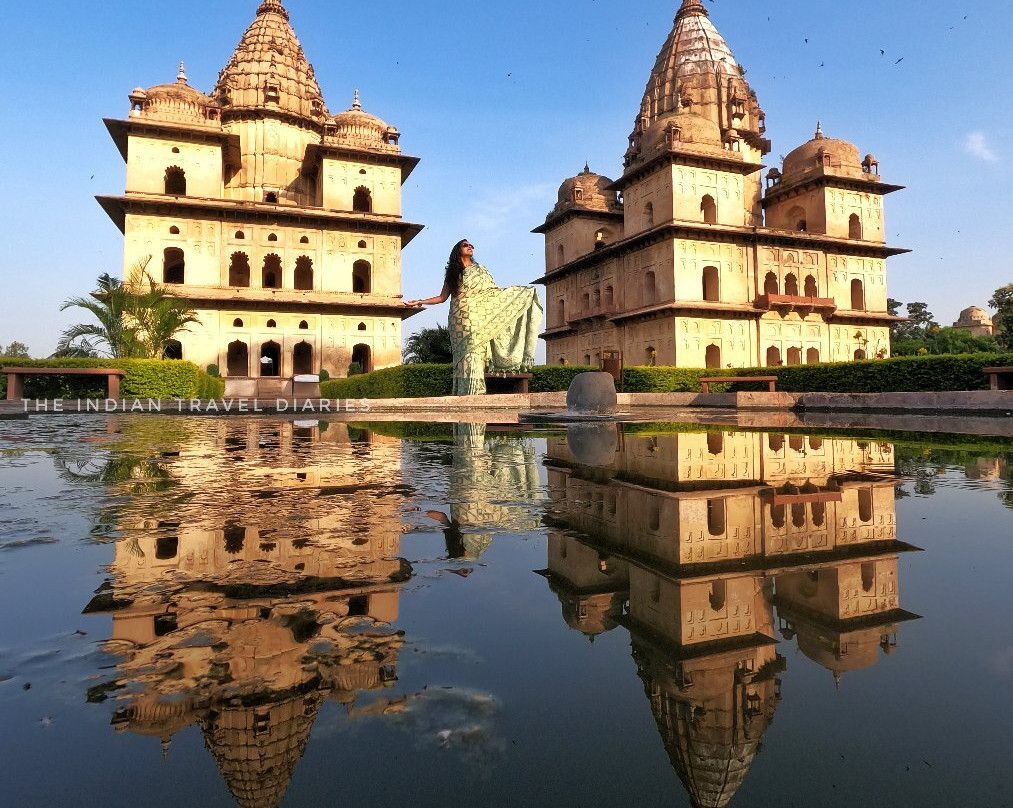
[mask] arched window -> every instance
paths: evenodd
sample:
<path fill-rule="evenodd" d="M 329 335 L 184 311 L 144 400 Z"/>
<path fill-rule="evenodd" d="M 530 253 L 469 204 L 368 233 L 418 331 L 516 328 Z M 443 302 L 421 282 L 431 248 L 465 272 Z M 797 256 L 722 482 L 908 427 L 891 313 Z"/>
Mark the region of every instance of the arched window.
<path fill-rule="evenodd" d="M 585 354 L 583 364 L 586 368 L 587 367 L 591 365 L 591 358 L 590 354 Z"/>
<path fill-rule="evenodd" d="M 778 366 L 782 364 L 780 348 L 777 346 L 769 346 L 766 351 L 766 366 Z"/>
<path fill-rule="evenodd" d="M 863 231 L 861 219 L 857 214 L 852 214 L 849 218 L 849 238 L 859 240 L 863 238 Z"/>
<path fill-rule="evenodd" d="M 248 345 L 244 342 L 236 341 L 229 344 L 227 355 L 227 372 L 230 377 L 245 377 L 249 376 L 249 352 Z"/>
<path fill-rule="evenodd" d="M 777 275 L 773 272 L 769 272 L 765 275 L 764 284 L 764 295 L 775 295 L 779 294 L 779 285 Z"/>
<path fill-rule="evenodd" d="M 851 283 L 851 308 L 854 310 L 865 310 L 865 305 L 864 286 L 862 280 L 858 279 L 854 279 Z"/>
<path fill-rule="evenodd" d="M 773 527 L 779 530 L 785 527 L 786 523 L 786 509 L 785 505 L 781 504 L 779 505 L 771 505 L 771 522 Z"/>
<path fill-rule="evenodd" d="M 367 373 L 372 372 L 371 348 L 367 345 L 363 344 L 358 344 L 354 346 L 352 353 L 352 363 L 358 363 L 363 373 Z"/>
<path fill-rule="evenodd" d="M 565 247 L 561 244 L 557 246 L 556 255 L 556 266 L 562 266 L 565 262 Z"/>
<path fill-rule="evenodd" d="M 791 506 L 791 520 L 794 527 L 801 528 L 806 525 L 806 506 L 802 503 L 793 503 Z"/>
<path fill-rule="evenodd" d="M 277 328 L 277 324 L 275 320 L 273 319 L 269 319 L 266 324 L 267 329 L 268 328 Z"/>
<path fill-rule="evenodd" d="M 260 376 L 265 377 L 276 377 L 281 375 L 281 348 L 279 344 L 273 341 L 271 341 L 262 345 L 260 353 Z"/>
<path fill-rule="evenodd" d="M 724 447 L 724 432 L 709 432 L 707 435 L 707 445 L 709 454 L 715 456 L 722 454 Z"/>
<path fill-rule="evenodd" d="M 788 445 L 793 451 L 800 454 L 804 454 L 805 450 L 805 440 L 804 436 L 798 435 L 791 435 L 788 439 Z"/>
<path fill-rule="evenodd" d="M 804 282 L 804 295 L 807 297 L 818 297 L 818 289 L 816 280 L 813 275 L 807 275 Z"/>
<path fill-rule="evenodd" d="M 870 523 L 873 519 L 873 491 L 871 487 L 858 489 L 859 520 L 864 523 Z"/>
<path fill-rule="evenodd" d="M 565 303 L 564 299 L 560 298 L 557 302 L 556 306 L 557 312 L 557 325 L 563 325 L 566 323 L 565 314 Z"/>
<path fill-rule="evenodd" d="M 359 249 L 363 249 L 367 248 L 367 243 L 365 240 L 362 240 L 358 241 L 357 246 Z"/>
<path fill-rule="evenodd" d="M 185 262 L 183 250 L 176 248 L 165 248 L 163 256 L 163 283 L 170 284 L 181 284 L 185 283 Z"/>
<path fill-rule="evenodd" d="M 280 257 L 276 254 L 268 254 L 264 259 L 262 274 L 262 287 L 278 289 L 282 288 L 282 262 Z"/>
<path fill-rule="evenodd" d="M 306 256 L 302 256 L 297 259 L 295 268 L 294 279 L 294 288 L 297 290 L 312 290 L 314 283 L 313 267 L 312 260 Z"/>
<path fill-rule="evenodd" d="M 234 238 L 237 240 L 243 240 L 245 239 L 245 235 L 244 231 L 240 230 L 239 230 L 235 232 Z"/>
<path fill-rule="evenodd" d="M 180 234 L 180 230 L 178 226 L 173 225 L 169 229 L 169 234 L 172 235 L 178 235 Z"/>
<path fill-rule="evenodd" d="M 586 291 L 582 296 L 582 312 L 585 314 L 590 311 L 590 294 Z"/>
<path fill-rule="evenodd" d="M 811 347 L 807 349 L 806 356 L 806 364 L 812 364 L 820 362 L 820 354 L 819 349 Z"/>
<path fill-rule="evenodd" d="M 164 191 L 165 195 L 182 196 L 186 195 L 187 190 L 186 177 L 185 172 L 177 166 L 171 166 L 166 169 L 164 180 Z"/>
<path fill-rule="evenodd" d="M 705 357 L 705 367 L 710 368 L 718 368 L 722 367 L 721 358 L 721 350 L 719 346 L 714 344 L 706 346 Z"/>
<path fill-rule="evenodd" d="M 651 496 L 648 512 L 648 529 L 653 532 L 660 531 L 661 513 L 660 503 L 657 496 Z"/>
<path fill-rule="evenodd" d="M 802 365 L 802 355 L 800 347 L 790 347 L 787 352 L 787 365 Z"/>
<path fill-rule="evenodd" d="M 300 239 L 299 243 L 302 244 L 309 244 L 309 239 L 307 236 L 303 235 Z"/>
<path fill-rule="evenodd" d="M 365 331 L 367 330 L 367 326 L 364 322 L 360 322 L 357 327 L 358 332 L 359 331 Z"/>
<path fill-rule="evenodd" d="M 716 612 L 724 611 L 726 600 L 726 580 L 720 579 L 712 582 L 710 587 L 709 602 L 711 609 Z"/>
<path fill-rule="evenodd" d="M 712 266 L 708 266 L 703 269 L 703 300 L 715 302 L 719 300 L 719 273 L 717 267 Z"/>
<path fill-rule="evenodd" d="M 362 294 L 369 294 L 371 291 L 371 266 L 369 262 L 364 260 L 354 262 L 352 270 L 352 292 Z"/>
<path fill-rule="evenodd" d="M 560 356 L 558 359 L 558 364 L 561 365 L 565 365 L 567 364 L 565 356 Z"/>
<path fill-rule="evenodd" d="M 241 328 L 244 327 L 244 321 L 240 318 L 235 318 L 233 322 L 233 327 L 237 328 Z"/>
<path fill-rule="evenodd" d="M 228 286 L 233 287 L 249 287 L 251 282 L 251 272 L 248 257 L 244 252 L 237 252 L 232 254 L 230 261 Z"/>
<path fill-rule="evenodd" d="M 600 288 L 596 287 L 592 293 L 592 305 L 595 310 L 599 309 L 601 305 L 601 292 Z"/>
<path fill-rule="evenodd" d="M 271 204 L 278 204 L 279 198 L 277 192 L 266 192 L 264 196 L 264 202 Z"/>
<path fill-rule="evenodd" d="M 654 226 L 654 208 L 653 203 L 649 202 L 644 205 L 642 213 L 642 228 L 648 228 Z"/>
<path fill-rule="evenodd" d="M 353 199 L 352 210 L 356 212 L 361 212 L 368 213 L 372 212 L 372 204 L 371 193 L 367 187 L 360 186 L 354 190 Z"/>
<path fill-rule="evenodd" d="M 811 504 L 812 520 L 813 527 L 822 527 L 825 522 L 826 504 L 821 502 L 815 502 Z"/>
<path fill-rule="evenodd" d="M 799 294 L 799 290 L 797 277 L 794 273 L 789 273 L 785 276 L 784 291 L 785 295 L 797 297 Z"/>
<path fill-rule="evenodd" d="M 655 303 L 657 299 L 656 277 L 654 271 L 649 271 L 645 273 L 642 289 L 642 304 L 646 306 Z"/>
<path fill-rule="evenodd" d="M 606 307 L 611 307 L 614 303 L 614 291 L 612 286 L 606 286 L 605 289 L 603 302 Z"/>
<path fill-rule="evenodd" d="M 184 357 L 182 344 L 177 340 L 170 340 L 164 348 L 162 358 L 166 360 L 182 360 Z"/>
<path fill-rule="evenodd" d="M 707 513 L 708 533 L 712 536 L 723 536 L 726 530 L 726 512 L 724 499 L 707 499 Z"/>
<path fill-rule="evenodd" d="M 270 233 L 267 238 L 268 242 L 276 242 L 278 241 L 278 237 L 276 233 Z"/>
<path fill-rule="evenodd" d="M 702 197 L 700 208 L 704 223 L 713 224 L 717 223 L 716 203 L 713 197 L 709 194 Z"/>
<path fill-rule="evenodd" d="M 868 593 L 872 591 L 875 583 L 875 563 L 871 562 L 866 562 L 861 564 L 860 571 L 862 588 L 864 592 Z"/>
<path fill-rule="evenodd" d="M 779 434 L 770 433 L 768 436 L 768 447 L 771 453 L 778 454 L 784 449 L 784 436 Z"/>
<path fill-rule="evenodd" d="M 293 352 L 293 373 L 297 375 L 300 374 L 313 374 L 313 347 L 307 342 L 303 341 L 294 346 Z"/>
<path fill-rule="evenodd" d="M 862 360 L 866 359 L 866 352 L 862 349 L 856 349 L 854 353 L 854 360 Z"/>
<path fill-rule="evenodd" d="M 298 328 L 301 330 L 308 330 L 309 326 L 308 322 L 304 320 L 300 322 Z"/>

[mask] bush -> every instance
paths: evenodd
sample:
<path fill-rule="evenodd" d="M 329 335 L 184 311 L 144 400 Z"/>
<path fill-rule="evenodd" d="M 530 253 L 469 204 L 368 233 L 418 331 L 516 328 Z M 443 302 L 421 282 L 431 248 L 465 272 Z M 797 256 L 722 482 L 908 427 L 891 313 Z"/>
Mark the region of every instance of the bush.
<path fill-rule="evenodd" d="M 363 375 L 363 370 L 361 365 L 358 361 L 354 361 L 349 364 L 347 372 L 347 376 L 352 377 L 350 376 Z"/>
<path fill-rule="evenodd" d="M 221 376 L 219 367 L 215 364 L 211 364 L 207 366 L 206 371 L 209 376 L 217 378 Z"/>
<path fill-rule="evenodd" d="M 331 399 L 368 399 L 433 397 L 450 395 L 452 388 L 451 365 L 419 365 L 403 365 L 340 379 L 329 380 L 321 383 L 321 396 Z"/>
<path fill-rule="evenodd" d="M 118 368 L 125 371 L 120 388 L 120 397 L 162 399 L 221 398 L 224 393 L 224 380 L 212 377 L 191 362 L 178 360 L 66 358 L 62 359 L 32 360 L 18 359 L 17 364 L 24 367 L 57 368 Z M 38 376 L 25 378 L 25 397 L 34 399 L 71 398 L 102 398 L 106 395 L 105 380 L 100 377 L 83 377 Z M 6 374 L 0 374 L 0 396 L 6 396 Z M 0 357 L 0 366 L 11 364 L 9 360 Z"/>
<path fill-rule="evenodd" d="M 532 393 L 556 392 L 567 391 L 574 377 L 582 373 L 596 371 L 597 368 L 590 367 L 563 365 L 534 366 L 531 370 L 533 377 L 530 381 L 529 388 Z"/>
<path fill-rule="evenodd" d="M 939 392 L 989 389 L 988 378 L 981 372 L 984 367 L 1013 365 L 1013 354 L 977 354 L 908 356 L 885 359 L 789 366 L 719 369 L 686 369 L 667 367 L 626 367 L 625 372 L 625 391 L 630 392 L 699 392 L 699 377 L 773 375 L 778 377 L 777 390 L 787 392 L 830 392 L 853 393 L 898 392 Z M 724 389 L 734 391 L 758 388 L 750 382 L 711 386 L 714 391 Z"/>
<path fill-rule="evenodd" d="M 321 369 L 319 373 L 319 378 L 321 382 L 329 381 L 330 377 L 329 372 L 325 369 Z"/>

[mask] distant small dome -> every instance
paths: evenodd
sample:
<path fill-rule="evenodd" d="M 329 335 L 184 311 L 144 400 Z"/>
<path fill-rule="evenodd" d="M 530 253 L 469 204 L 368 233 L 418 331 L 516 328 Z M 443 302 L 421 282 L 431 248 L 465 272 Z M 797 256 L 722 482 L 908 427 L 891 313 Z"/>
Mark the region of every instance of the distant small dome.
<path fill-rule="evenodd" d="M 207 123 L 207 107 L 217 106 L 211 98 L 188 85 L 183 64 L 182 63 L 175 83 L 157 85 L 144 90 L 137 88 L 130 94 L 131 100 L 143 101 L 143 110 L 146 115 L 172 121 Z"/>
<path fill-rule="evenodd" d="M 822 167 L 824 173 L 852 175 L 863 173 L 862 164 L 858 148 L 853 144 L 846 141 L 824 137 L 819 126 L 814 138 L 791 152 L 784 160 L 783 171 L 784 180 L 789 182 L 793 179 Z M 825 163 L 829 155 L 829 166 Z"/>
<path fill-rule="evenodd" d="M 586 164 L 584 170 L 579 174 L 563 181 L 558 190 L 557 203 L 550 216 L 566 209 L 581 209 L 604 212 L 621 210 L 616 192 L 608 189 L 614 182 L 607 177 L 593 173 Z"/>
<path fill-rule="evenodd" d="M 971 306 L 961 311 L 955 326 L 960 327 L 986 326 L 990 327 L 993 326 L 993 322 L 986 311 L 976 306 Z"/>
<path fill-rule="evenodd" d="M 357 89 L 356 89 L 352 107 L 330 119 L 326 128 L 328 142 L 362 148 L 388 150 L 392 148 L 396 149 L 396 143 L 399 133 L 397 129 L 375 116 L 362 110 Z"/>

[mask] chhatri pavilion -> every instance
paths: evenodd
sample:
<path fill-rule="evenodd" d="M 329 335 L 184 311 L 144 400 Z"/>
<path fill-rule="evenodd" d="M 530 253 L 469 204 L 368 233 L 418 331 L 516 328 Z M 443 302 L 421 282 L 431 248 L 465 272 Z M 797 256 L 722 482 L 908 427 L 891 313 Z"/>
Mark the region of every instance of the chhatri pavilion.
<path fill-rule="evenodd" d="M 124 277 L 130 279 L 134 266 L 145 265 L 151 277 L 195 308 L 201 323 L 179 333 L 169 355 L 220 368 L 227 381 L 226 394 L 282 394 L 292 376 L 326 371 L 343 377 L 354 362 L 365 371 L 401 363 L 402 319 L 416 312 L 401 304 L 401 249 L 423 228 L 401 220 L 401 187 L 419 161 L 400 152 L 398 130 L 363 109 L 357 93 L 349 89 L 350 109 L 332 115 L 280 0 L 264 0 L 208 96 L 189 85 L 182 64 L 175 82 L 131 91 L 129 118 L 105 122 L 127 165 L 125 194 L 99 197 L 99 202 L 124 234 Z"/>
<path fill-rule="evenodd" d="M 761 161 L 771 148 L 760 103 L 701 0 L 684 0 L 650 75 L 625 152 L 622 177 L 615 181 L 586 169 L 561 184 L 556 205 L 535 232 L 545 236 L 546 326 L 547 362 L 601 366 L 618 360 L 627 365 L 672 365 L 686 367 L 738 367 L 840 361 L 888 356 L 891 317 L 887 308 L 886 258 L 906 251 L 885 245 L 883 197 L 901 187 L 882 181 L 877 160 L 850 143 L 826 136 L 818 125 L 813 139 L 788 153 L 781 168 L 766 169 Z"/>

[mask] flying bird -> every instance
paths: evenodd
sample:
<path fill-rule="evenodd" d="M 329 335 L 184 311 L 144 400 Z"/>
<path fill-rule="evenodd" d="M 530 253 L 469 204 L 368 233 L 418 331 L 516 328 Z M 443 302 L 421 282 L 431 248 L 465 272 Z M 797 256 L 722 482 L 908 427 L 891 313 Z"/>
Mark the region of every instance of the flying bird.
<path fill-rule="evenodd" d="M 896 60 L 895 64 L 898 64 L 904 60 L 904 57 L 901 57 L 897 60 Z"/>

